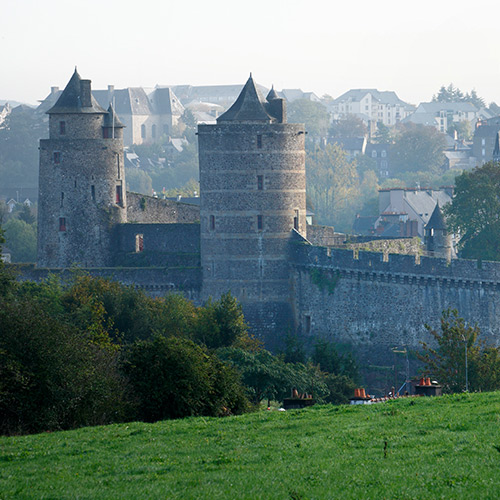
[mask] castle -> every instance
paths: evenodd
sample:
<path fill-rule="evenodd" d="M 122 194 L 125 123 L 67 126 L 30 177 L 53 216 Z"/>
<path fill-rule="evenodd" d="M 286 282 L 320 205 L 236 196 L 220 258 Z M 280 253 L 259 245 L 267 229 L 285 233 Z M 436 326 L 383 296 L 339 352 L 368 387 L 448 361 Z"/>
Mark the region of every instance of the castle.
<path fill-rule="evenodd" d="M 49 111 L 49 139 L 40 142 L 40 183 L 37 268 L 25 273 L 25 279 L 40 279 L 52 268 L 63 272 L 75 262 L 97 275 L 107 276 L 159 296 L 176 290 L 198 303 L 230 291 L 241 302 L 252 331 L 263 338 L 269 348 L 278 348 L 286 334 L 295 332 L 307 337 L 321 336 L 353 345 L 370 360 L 385 359 L 394 344 L 417 348 L 420 340 L 429 340 L 423 323 L 437 325 L 443 308 L 456 307 L 467 320 L 478 323 L 489 343 L 500 343 L 500 265 L 495 263 L 383 254 L 331 248 L 331 228 L 306 225 L 305 125 L 287 123 L 285 101 L 272 89 L 264 100 L 250 76 L 234 104 L 211 125 L 198 126 L 201 206 L 126 193 L 123 162 L 123 126 L 111 106 L 105 111 L 92 96 L 90 81 L 81 79 L 76 71 L 56 103 Z M 438 232 L 443 229 L 441 222 L 432 229 Z"/>

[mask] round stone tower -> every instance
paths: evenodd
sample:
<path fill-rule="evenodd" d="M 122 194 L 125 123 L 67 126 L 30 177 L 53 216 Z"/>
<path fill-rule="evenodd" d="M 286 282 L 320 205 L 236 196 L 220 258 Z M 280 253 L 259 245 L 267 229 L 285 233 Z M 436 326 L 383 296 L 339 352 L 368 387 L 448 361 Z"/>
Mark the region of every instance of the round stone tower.
<path fill-rule="evenodd" d="M 437 257 L 445 258 L 449 261 L 450 259 L 455 257 L 453 250 L 452 237 L 448 231 L 447 226 L 440 208 L 439 203 L 437 203 L 429 220 L 424 229 L 424 241 L 425 249 L 429 255 Z"/>
<path fill-rule="evenodd" d="M 76 70 L 56 103 L 49 111 L 49 139 L 40 141 L 38 242 L 38 267 L 65 267 L 75 264 L 91 267 L 105 266 L 111 264 L 112 242 L 112 228 L 116 223 L 126 222 L 126 209 L 123 146 L 123 127 L 111 107 L 107 111 L 100 107 L 92 96 L 90 80 L 82 80 Z"/>
<path fill-rule="evenodd" d="M 287 124 L 285 102 L 272 90 L 265 100 L 260 96 L 251 75 L 241 93 L 230 109 L 218 118 L 216 125 L 198 125 L 201 208 L 201 258 L 203 270 L 203 296 L 216 298 L 228 290 L 242 302 L 247 320 L 253 331 L 264 336 L 270 345 L 274 344 L 272 334 L 292 326 L 290 277 L 288 259 L 288 244 L 295 231 L 306 236 L 306 194 L 304 124 Z"/>

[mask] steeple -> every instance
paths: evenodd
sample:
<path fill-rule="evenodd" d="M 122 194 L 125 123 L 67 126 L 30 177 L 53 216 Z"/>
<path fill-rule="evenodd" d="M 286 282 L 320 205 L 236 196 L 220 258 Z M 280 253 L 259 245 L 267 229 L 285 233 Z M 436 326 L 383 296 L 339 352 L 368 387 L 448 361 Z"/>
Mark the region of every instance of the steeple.
<path fill-rule="evenodd" d="M 91 113 L 103 114 L 107 112 L 101 107 L 93 97 L 91 93 L 91 81 L 82 79 L 75 68 L 75 70 L 70 80 L 54 106 L 46 112 L 49 114 L 55 114 Z"/>
<path fill-rule="evenodd" d="M 493 152 L 492 158 L 494 162 L 500 162 L 500 130 L 496 135 L 495 144 Z"/>
<path fill-rule="evenodd" d="M 265 122 L 270 123 L 272 120 L 270 115 L 266 112 L 263 101 L 250 73 L 250 76 L 237 99 L 229 109 L 217 119 L 217 122 L 235 121 L 242 122 Z"/>

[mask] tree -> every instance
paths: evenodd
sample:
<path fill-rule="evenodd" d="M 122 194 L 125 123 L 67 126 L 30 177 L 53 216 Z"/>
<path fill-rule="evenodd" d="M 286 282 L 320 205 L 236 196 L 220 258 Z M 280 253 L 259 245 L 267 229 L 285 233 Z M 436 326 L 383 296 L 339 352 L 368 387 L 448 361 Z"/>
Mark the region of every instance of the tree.
<path fill-rule="evenodd" d="M 365 137 L 369 131 L 363 121 L 355 115 L 351 114 L 347 114 L 346 116 L 341 119 L 334 121 L 331 126 L 329 130 L 329 136 L 336 138 L 342 138 Z"/>
<path fill-rule="evenodd" d="M 459 244 L 462 256 L 466 258 L 475 258 L 489 260 L 500 260 L 500 201 L 498 194 L 500 187 L 500 166 L 496 163 L 490 162 L 471 171 L 466 171 L 456 178 L 456 184 L 455 195 L 451 203 L 444 210 L 450 228 L 461 236 Z"/>
<path fill-rule="evenodd" d="M 385 125 L 381 122 L 377 122 L 377 130 L 373 139 L 373 143 L 374 142 L 378 144 L 393 143 L 393 135 L 391 129 Z"/>
<path fill-rule="evenodd" d="M 443 385 L 446 392 L 460 392 L 466 389 L 466 378 L 471 391 L 486 390 L 498 390 L 500 386 L 500 349 L 489 346 L 479 340 L 480 331 L 477 326 L 466 325 L 464 319 L 459 317 L 457 310 L 449 309 L 442 312 L 440 332 L 427 325 L 424 325 L 434 340 L 435 347 L 422 341 L 423 353 L 417 353 L 417 357 L 425 363 L 426 372 L 434 376 Z M 466 355 L 467 357 L 467 373 L 466 370 Z"/>
<path fill-rule="evenodd" d="M 86 333 L 65 322 L 62 318 L 55 318 L 33 295 L 29 297 L 18 297 L 12 300 L 0 300 L 0 376 L 0 433 L 38 432 L 46 430 L 68 429 L 84 425 L 99 425 L 127 419 L 126 385 L 118 370 L 116 350 L 111 350 L 90 340 Z"/>
<path fill-rule="evenodd" d="M 404 125 L 400 124 L 398 134 L 390 151 L 390 159 L 393 170 L 397 172 L 410 172 L 427 171 L 436 173 L 440 171 L 444 162 L 444 150 L 446 146 L 445 136 L 432 127 L 409 123 Z"/>
<path fill-rule="evenodd" d="M 433 96 L 432 101 L 435 102 L 469 102 L 476 106 L 479 109 L 485 107 L 485 102 L 483 98 L 479 97 L 475 89 L 473 89 L 469 92 L 463 93 L 460 89 L 455 87 L 451 82 L 447 87 L 443 86 L 439 89 L 438 93 Z"/>
<path fill-rule="evenodd" d="M 152 182 L 151 178 L 148 173 L 143 170 L 139 168 L 127 168 L 125 173 L 126 177 L 127 190 L 133 192 L 149 195 L 151 195 L 153 189 L 152 186 Z"/>
<path fill-rule="evenodd" d="M 28 225 L 32 225 L 36 222 L 36 218 L 31 209 L 28 205 L 23 204 L 21 210 L 19 214 L 19 219 L 23 221 Z"/>
<path fill-rule="evenodd" d="M 328 129 L 330 117 L 328 112 L 325 106 L 318 102 L 314 102 L 306 99 L 298 99 L 288 105 L 288 121 L 291 123 L 304 123 L 310 139 L 314 142 L 314 138 L 319 138 L 326 137 Z"/>
<path fill-rule="evenodd" d="M 464 95 L 462 91 L 451 83 L 447 87 L 443 86 L 439 89 L 438 93 L 433 96 L 432 101 L 435 102 L 456 102 L 464 100 Z"/>
<path fill-rule="evenodd" d="M 156 335 L 150 340 L 136 342 L 126 351 L 123 367 L 139 400 L 138 411 L 140 418 L 149 421 L 198 415 L 220 416 L 230 413 L 240 413 L 246 409 L 246 399 L 237 374 L 234 370 L 224 365 L 213 355 L 191 341 L 186 339 Z"/>
<path fill-rule="evenodd" d="M 246 336 L 248 332 L 248 327 L 243 317 L 242 307 L 232 295 L 228 292 L 217 301 L 210 300 L 199 312 L 194 337 L 196 341 L 205 345 L 209 348 L 216 349 L 220 347 L 227 347 L 233 345 L 238 338 L 242 338 Z"/>
<path fill-rule="evenodd" d="M 10 219 L 5 225 L 6 244 L 12 252 L 12 258 L 13 262 L 36 262 L 36 249 L 37 243 L 36 226 L 28 224 L 22 220 L 18 219 Z"/>
<path fill-rule="evenodd" d="M 456 131 L 458 139 L 467 140 L 472 139 L 473 133 L 473 128 L 471 122 L 467 120 L 463 120 L 458 122 L 451 122 L 448 127 L 447 132 L 452 137 Z"/>
<path fill-rule="evenodd" d="M 315 208 L 315 213 L 321 224 L 336 225 L 338 230 L 349 231 L 357 209 L 360 204 L 359 193 L 359 178 L 356 168 L 356 163 L 348 161 L 345 151 L 338 144 L 328 145 L 323 148 L 317 148 L 306 153 L 306 171 L 309 196 Z"/>
<path fill-rule="evenodd" d="M 39 139 L 47 134 L 47 124 L 43 122 L 43 116 L 36 115 L 34 109 L 24 106 L 18 106 L 7 116 L 4 127 L 0 128 L 0 185 L 7 187 L 36 187 L 38 183 L 39 151 L 38 152 Z"/>

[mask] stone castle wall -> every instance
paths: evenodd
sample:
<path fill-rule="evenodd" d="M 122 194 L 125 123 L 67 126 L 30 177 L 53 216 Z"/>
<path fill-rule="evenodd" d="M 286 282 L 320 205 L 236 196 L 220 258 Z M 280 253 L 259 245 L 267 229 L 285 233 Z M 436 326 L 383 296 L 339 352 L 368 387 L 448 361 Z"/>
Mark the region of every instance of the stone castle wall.
<path fill-rule="evenodd" d="M 378 253 L 316 247 L 301 243 L 292 244 L 293 267 L 292 278 L 294 292 L 296 324 L 304 336 L 323 336 L 338 342 L 352 344 L 372 362 L 389 361 L 390 348 L 396 345 L 405 345 L 413 349 L 420 349 L 420 341 L 431 341 L 425 327 L 425 322 L 438 329 L 442 310 L 454 307 L 465 320 L 480 327 L 484 339 L 491 344 L 500 345 L 500 264 L 492 262 L 479 262 L 466 260 L 454 260 L 449 263 L 444 259 L 403 255 L 385 255 Z"/>
<path fill-rule="evenodd" d="M 121 284 L 142 290 L 149 295 L 155 297 L 161 297 L 173 293 L 181 294 L 197 305 L 201 305 L 200 295 L 201 285 L 201 271 L 200 267 L 160 268 L 156 267 L 144 268 L 120 268 L 111 267 L 107 268 L 90 268 L 84 270 L 94 276 L 108 278 Z M 19 281 L 42 281 L 52 274 L 59 276 L 63 282 L 69 282 L 73 279 L 75 271 L 68 269 L 57 269 L 37 268 L 32 265 L 11 266 L 17 272 Z"/>
<path fill-rule="evenodd" d="M 152 266 L 171 267 L 200 267 L 200 227 L 198 223 L 178 224 L 149 224 L 139 223 L 137 224 L 120 224 L 115 227 L 113 238 L 115 243 L 114 266 L 127 266 L 148 267 Z"/>
<path fill-rule="evenodd" d="M 127 221 L 130 223 L 158 223 L 162 224 L 185 223 L 194 223 L 200 221 L 200 209 L 198 206 L 170 200 L 165 200 L 148 196 L 142 194 L 127 192 Z"/>

